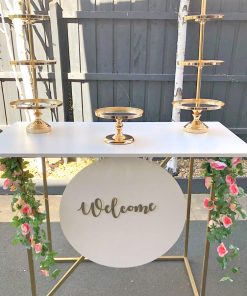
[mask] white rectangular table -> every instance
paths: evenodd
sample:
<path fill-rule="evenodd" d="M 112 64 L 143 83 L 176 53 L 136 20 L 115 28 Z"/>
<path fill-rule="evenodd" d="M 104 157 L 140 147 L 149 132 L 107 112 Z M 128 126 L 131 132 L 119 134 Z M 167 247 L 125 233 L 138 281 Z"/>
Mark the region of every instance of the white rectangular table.
<path fill-rule="evenodd" d="M 27 134 L 25 130 L 27 123 L 17 123 L 5 129 L 0 135 L 0 157 L 14 156 L 29 157 L 56 157 L 60 156 L 69 157 L 162 157 L 170 156 L 183 157 L 216 157 L 220 156 L 231 157 L 236 156 L 247 157 L 247 144 L 220 123 L 218 122 L 208 122 L 209 130 L 207 134 L 190 134 L 183 131 L 184 123 L 158 122 L 130 122 L 124 123 L 124 133 L 130 134 L 135 138 L 135 142 L 130 145 L 106 145 L 103 140 L 106 135 L 114 133 L 114 123 L 109 122 L 79 123 L 61 123 L 52 123 L 52 132 L 47 134 Z"/>
<path fill-rule="evenodd" d="M 247 144 L 218 122 L 210 122 L 206 123 L 209 127 L 208 133 L 202 134 L 190 134 L 183 131 L 183 127 L 185 123 L 157 122 L 130 122 L 124 123 L 124 133 L 132 135 L 136 141 L 129 145 L 109 145 L 104 143 L 104 139 L 106 135 L 114 133 L 114 123 L 110 122 L 78 123 L 61 123 L 52 123 L 52 132 L 45 134 L 27 134 L 26 129 L 27 123 L 17 123 L 5 129 L 0 135 L 0 157 L 24 157 L 29 158 L 38 157 L 42 157 L 44 190 L 45 203 L 47 215 L 47 228 L 48 240 L 51 241 L 51 236 L 45 162 L 45 157 L 172 157 L 190 157 L 190 170 L 188 182 L 188 192 L 187 213 L 185 229 L 185 247 L 183 256 L 163 256 L 162 260 L 169 260 L 184 261 L 194 295 L 205 296 L 207 269 L 209 247 L 209 243 L 206 238 L 206 242 L 200 294 L 196 286 L 188 258 L 189 225 L 190 219 L 191 192 L 193 169 L 193 159 L 199 157 L 247 157 Z M 69 273 L 61 280 L 56 285 L 48 295 L 53 295 L 59 287 L 80 262 L 79 258 L 59 258 L 57 262 L 66 262 L 70 261 L 75 262 Z M 36 296 L 36 291 L 35 278 L 33 268 L 32 251 L 28 250 L 32 295 Z"/>

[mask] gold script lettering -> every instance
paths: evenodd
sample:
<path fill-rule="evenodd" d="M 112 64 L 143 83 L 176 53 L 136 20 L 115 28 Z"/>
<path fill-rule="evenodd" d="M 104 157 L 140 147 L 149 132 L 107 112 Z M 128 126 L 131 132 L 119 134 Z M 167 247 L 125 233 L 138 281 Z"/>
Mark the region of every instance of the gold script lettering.
<path fill-rule="evenodd" d="M 127 206 L 120 206 L 120 208 L 117 208 L 118 202 L 118 198 L 114 197 L 111 202 L 111 204 L 107 205 L 104 206 L 102 200 L 98 198 L 93 202 L 90 205 L 89 209 L 87 209 L 86 204 L 85 202 L 82 202 L 80 207 L 78 210 L 79 212 L 80 210 L 83 215 L 89 215 L 91 212 L 94 217 L 99 217 L 103 210 L 105 213 L 109 214 L 111 213 L 114 218 L 118 218 L 121 214 L 124 214 L 128 212 L 133 212 L 138 213 L 149 214 L 147 213 L 152 212 L 158 207 L 153 203 L 149 203 L 149 205 L 145 205 L 140 204 L 136 206 L 130 205 L 126 207 Z"/>

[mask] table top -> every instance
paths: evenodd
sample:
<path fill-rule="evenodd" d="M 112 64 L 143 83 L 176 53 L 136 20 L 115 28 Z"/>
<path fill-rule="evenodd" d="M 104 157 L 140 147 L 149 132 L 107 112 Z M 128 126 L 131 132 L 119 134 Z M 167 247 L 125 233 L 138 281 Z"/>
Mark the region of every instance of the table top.
<path fill-rule="evenodd" d="M 209 131 L 204 134 L 191 134 L 183 131 L 184 122 L 128 122 L 124 123 L 124 133 L 132 135 L 135 139 L 134 143 L 127 145 L 110 145 L 104 143 L 104 136 L 114 133 L 114 122 L 94 122 L 90 123 L 76 122 L 65 122 L 51 123 L 52 127 L 52 132 L 45 134 L 27 134 L 26 129 L 27 123 L 23 122 L 18 122 L 6 128 L 0 135 L 0 157 L 58 157 L 62 156 L 67 157 L 162 157 L 170 156 L 185 157 L 217 157 L 221 156 L 230 157 L 247 157 L 247 144 L 239 138 L 219 122 L 210 122 L 206 123 L 209 127 Z"/>

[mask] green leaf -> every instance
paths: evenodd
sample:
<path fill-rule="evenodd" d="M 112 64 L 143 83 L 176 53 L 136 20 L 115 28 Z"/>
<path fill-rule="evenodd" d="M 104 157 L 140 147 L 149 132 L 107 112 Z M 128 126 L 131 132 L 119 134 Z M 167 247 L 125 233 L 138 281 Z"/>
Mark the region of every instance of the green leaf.
<path fill-rule="evenodd" d="M 234 267 L 231 269 L 232 273 L 236 273 L 241 269 L 238 267 Z"/>
<path fill-rule="evenodd" d="M 52 278 L 54 279 L 60 274 L 61 270 L 57 269 L 55 269 L 52 273 Z"/>
<path fill-rule="evenodd" d="M 228 276 L 226 276 L 222 278 L 221 277 L 220 281 L 223 282 L 227 281 L 232 282 L 234 281 Z"/>

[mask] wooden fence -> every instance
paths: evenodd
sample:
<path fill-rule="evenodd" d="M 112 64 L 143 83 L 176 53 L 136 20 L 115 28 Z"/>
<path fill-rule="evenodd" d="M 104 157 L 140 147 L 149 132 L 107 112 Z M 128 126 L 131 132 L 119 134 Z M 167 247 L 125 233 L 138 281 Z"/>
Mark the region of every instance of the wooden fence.
<path fill-rule="evenodd" d="M 139 107 L 144 109 L 144 117 L 140 120 L 149 121 L 171 121 L 174 81 L 177 35 L 177 15 L 179 0 L 76 0 L 49 1 L 35 0 L 31 2 L 36 11 L 42 10 L 49 11 L 52 21 L 36 24 L 35 35 L 36 56 L 41 59 L 54 58 L 58 61 L 56 66 L 39 68 L 39 89 L 40 97 L 58 98 L 64 100 L 64 107 L 59 110 L 59 120 L 87 121 L 92 119 L 97 120 L 93 115 L 95 108 L 105 106 L 122 105 Z M 220 121 L 241 136 L 247 135 L 247 100 L 246 96 L 247 86 L 247 0 L 208 0 L 208 13 L 225 13 L 225 20 L 208 23 L 206 29 L 205 58 L 210 59 L 221 59 L 226 62 L 221 66 L 205 69 L 203 77 L 202 96 L 206 98 L 213 98 L 223 100 L 226 104 L 224 109 L 204 114 L 204 120 Z M 9 108 L 9 102 L 18 96 L 10 66 L 4 37 L 1 33 L 0 38 L 0 124 L 8 124 L 22 119 L 22 113 Z M 198 25 L 194 23 L 189 23 L 186 55 L 187 59 L 197 59 Z M 192 98 L 195 94 L 195 69 L 186 67 L 184 89 L 184 98 Z M 191 0 L 190 13 L 198 13 L 200 9 L 199 0 Z M 189 120 L 191 116 L 190 112 L 184 111 L 182 115 L 182 120 Z M 44 117 L 48 120 L 55 119 L 47 111 Z M 9 28 L 14 43 L 14 35 L 10 26 Z"/>

